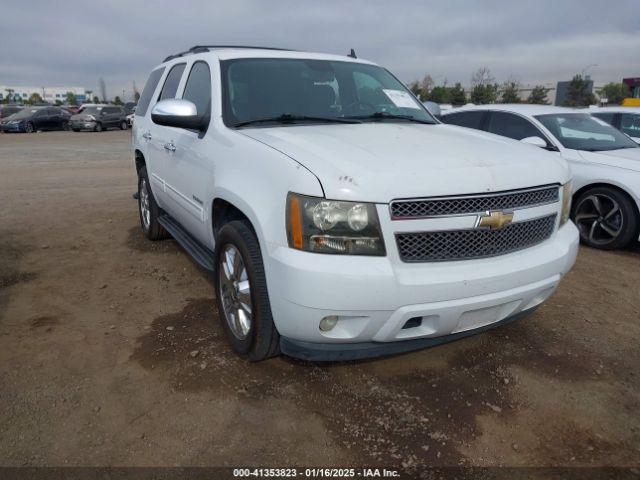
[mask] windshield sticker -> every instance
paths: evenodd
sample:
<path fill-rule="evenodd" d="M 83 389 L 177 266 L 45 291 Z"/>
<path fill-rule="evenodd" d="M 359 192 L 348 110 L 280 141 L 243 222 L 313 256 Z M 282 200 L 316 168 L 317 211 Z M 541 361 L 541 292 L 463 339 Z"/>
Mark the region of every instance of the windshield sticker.
<path fill-rule="evenodd" d="M 403 108 L 420 109 L 415 100 L 406 92 L 401 90 L 383 89 L 383 91 L 396 107 Z"/>

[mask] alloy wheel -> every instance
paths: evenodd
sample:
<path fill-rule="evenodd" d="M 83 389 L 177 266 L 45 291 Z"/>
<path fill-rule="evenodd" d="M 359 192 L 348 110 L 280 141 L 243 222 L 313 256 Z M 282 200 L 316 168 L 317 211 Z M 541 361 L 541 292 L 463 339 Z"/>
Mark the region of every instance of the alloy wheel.
<path fill-rule="evenodd" d="M 149 230 L 151 223 L 151 214 L 149 194 L 146 179 L 143 177 L 140 181 L 140 188 L 139 199 L 140 211 L 143 224 L 145 230 Z"/>
<path fill-rule="evenodd" d="M 251 288 L 246 268 L 240 252 L 233 244 L 226 244 L 223 249 L 219 262 L 219 293 L 226 321 L 233 335 L 240 340 L 246 339 L 250 332 L 253 323 L 251 296 Z"/>
<path fill-rule="evenodd" d="M 607 195 L 599 193 L 586 196 L 576 207 L 575 222 L 579 229 L 582 236 L 590 242 L 596 245 L 606 245 L 616 240 L 620 235 L 623 229 L 624 223 L 624 218 L 622 210 L 616 200 Z"/>

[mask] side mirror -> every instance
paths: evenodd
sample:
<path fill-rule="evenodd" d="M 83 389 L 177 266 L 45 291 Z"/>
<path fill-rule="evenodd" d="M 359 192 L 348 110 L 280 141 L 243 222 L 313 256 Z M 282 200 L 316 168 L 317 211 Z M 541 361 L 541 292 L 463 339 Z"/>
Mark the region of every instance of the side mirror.
<path fill-rule="evenodd" d="M 543 139 L 537 136 L 531 136 L 519 140 L 523 143 L 529 144 L 540 148 L 547 148 L 547 142 Z"/>
<path fill-rule="evenodd" d="M 189 101 L 180 99 L 168 99 L 158 102 L 153 108 L 151 114 L 152 121 L 159 125 L 181 128 L 198 130 L 202 130 L 204 126 L 203 116 L 198 115 L 196 105 Z"/>

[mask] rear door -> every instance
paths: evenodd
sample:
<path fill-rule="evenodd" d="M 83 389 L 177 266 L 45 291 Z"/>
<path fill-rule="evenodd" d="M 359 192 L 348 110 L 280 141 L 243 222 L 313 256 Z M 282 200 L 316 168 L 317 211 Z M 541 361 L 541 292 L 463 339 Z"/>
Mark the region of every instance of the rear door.
<path fill-rule="evenodd" d="M 167 151 L 165 147 L 171 136 L 171 131 L 177 129 L 154 124 L 151 118 L 151 111 L 158 101 L 175 97 L 187 62 L 181 62 L 168 67 L 163 78 L 159 82 L 160 88 L 159 92 L 155 92 L 148 106 L 145 118 L 144 136 L 143 140 L 147 145 L 147 152 L 145 156 L 152 165 L 152 170 L 149 174 L 153 193 L 161 207 L 171 214 L 175 214 L 173 203 L 169 201 L 169 188 L 166 182 L 166 173 L 168 158 Z"/>

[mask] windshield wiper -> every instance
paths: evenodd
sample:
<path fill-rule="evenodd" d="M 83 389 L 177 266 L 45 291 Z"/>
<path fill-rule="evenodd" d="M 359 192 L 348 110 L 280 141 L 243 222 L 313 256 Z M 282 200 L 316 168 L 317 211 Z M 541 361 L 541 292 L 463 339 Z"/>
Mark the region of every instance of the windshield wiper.
<path fill-rule="evenodd" d="M 351 124 L 362 123 L 360 120 L 353 118 L 323 117 L 301 115 L 283 114 L 278 116 L 244 121 L 236 123 L 232 126 L 239 127 L 256 124 L 267 123 L 290 124 L 301 122 L 315 122 L 338 123 L 344 123 Z"/>
<path fill-rule="evenodd" d="M 380 119 L 403 120 L 418 123 L 432 125 L 436 123 L 428 120 L 423 120 L 410 115 L 402 115 L 387 113 L 389 112 L 380 111 L 369 115 L 361 116 L 346 117 L 346 118 L 363 120 L 368 119 Z"/>

